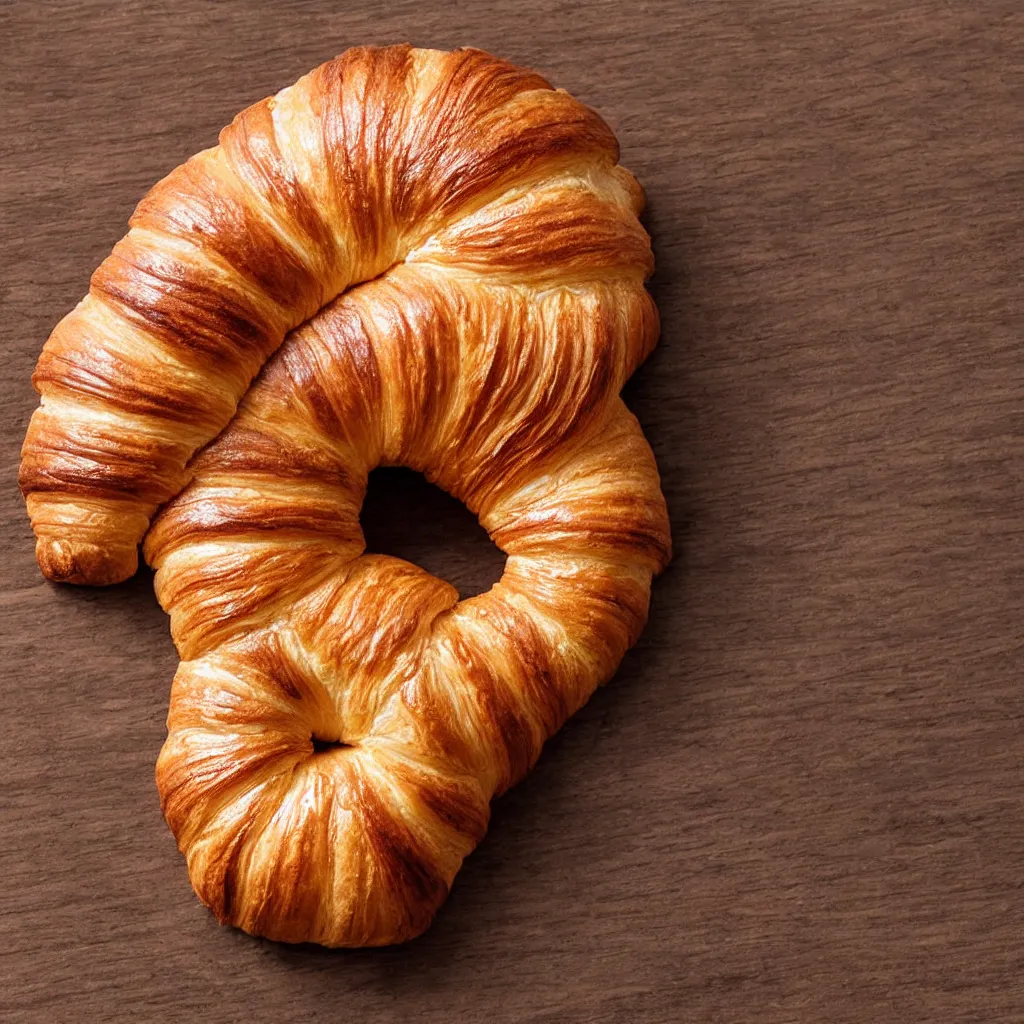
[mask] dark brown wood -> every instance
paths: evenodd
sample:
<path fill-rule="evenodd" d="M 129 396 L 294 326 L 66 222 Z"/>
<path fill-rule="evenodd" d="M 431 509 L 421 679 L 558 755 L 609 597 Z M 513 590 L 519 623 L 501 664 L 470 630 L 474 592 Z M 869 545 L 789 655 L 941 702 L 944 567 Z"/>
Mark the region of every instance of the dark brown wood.
<path fill-rule="evenodd" d="M 0 623 L 0 1020 L 99 1021 L 648 1022 L 1018 1022 L 1024 1018 L 1024 526 L 1024 66 L 1024 9 L 1019 2 L 768 0 L 764 2 L 457 2 L 47 2 L 0 4 L 3 126 L 0 229 L 3 444 Z M 201 146 L 238 110 L 352 44 L 409 40 L 422 46 L 473 43 L 535 67 L 600 110 L 620 135 L 624 160 L 648 189 L 664 340 L 627 391 L 658 455 L 673 516 L 677 560 L 656 586 L 650 628 L 615 678 L 552 743 L 530 779 L 497 804 L 491 829 L 428 935 L 404 948 L 347 953 L 285 948 L 220 928 L 194 897 L 158 807 L 153 778 L 175 655 L 147 575 L 105 592 L 59 589 L 40 580 L 15 479 L 20 440 L 34 404 L 29 373 L 48 330 L 78 299 L 146 187 Z M 374 544 L 417 556 L 471 588 L 486 585 L 495 565 L 464 517 L 396 475 L 382 481 L 375 508 L 406 502 L 407 514 L 376 515 Z"/>

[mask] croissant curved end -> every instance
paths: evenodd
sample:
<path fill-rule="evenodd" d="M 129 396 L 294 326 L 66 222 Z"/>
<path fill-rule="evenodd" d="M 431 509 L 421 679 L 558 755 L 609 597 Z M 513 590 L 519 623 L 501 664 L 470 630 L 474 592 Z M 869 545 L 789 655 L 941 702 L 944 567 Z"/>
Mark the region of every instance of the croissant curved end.
<path fill-rule="evenodd" d="M 649 237 L 637 220 L 644 192 L 618 161 L 617 140 L 598 115 L 536 74 L 476 50 L 432 51 L 398 46 L 350 50 L 237 116 L 218 142 L 166 176 L 139 204 L 127 233 L 93 275 L 88 296 L 52 332 L 32 378 L 43 399 L 28 428 L 20 474 L 44 575 L 62 582 L 108 584 L 133 574 L 140 540 L 180 656 L 157 773 L 161 804 L 199 897 L 223 922 L 279 940 L 355 947 L 405 941 L 427 928 L 465 858 L 485 834 L 491 800 L 527 774 L 548 739 L 613 673 L 646 624 L 652 579 L 672 556 L 668 517 L 653 453 L 619 391 L 658 340 L 658 313 L 644 285 L 653 268 Z M 507 557 L 504 575 L 489 592 L 463 601 L 451 585 L 400 559 L 366 554 L 359 518 L 368 472 L 380 464 L 410 466 L 466 504 Z"/>
<path fill-rule="evenodd" d="M 36 544 L 36 558 L 44 576 L 54 582 L 95 586 L 105 586 L 122 582 L 132 577 L 137 570 L 139 561 L 137 545 L 114 547 L 84 542 L 73 542 L 48 538 L 38 538 Z"/>

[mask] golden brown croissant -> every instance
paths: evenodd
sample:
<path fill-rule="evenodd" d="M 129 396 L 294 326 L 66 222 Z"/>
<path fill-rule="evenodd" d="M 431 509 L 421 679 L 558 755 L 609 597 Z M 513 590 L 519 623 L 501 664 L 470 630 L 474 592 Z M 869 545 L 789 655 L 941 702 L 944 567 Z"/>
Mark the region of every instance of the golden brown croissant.
<path fill-rule="evenodd" d="M 400 47 L 351 50 L 238 116 L 219 142 L 167 176 L 140 204 L 127 235 L 95 273 L 88 298 L 53 331 L 33 379 L 43 396 L 25 443 L 22 476 L 43 570 L 51 578 L 104 584 L 130 575 L 151 516 L 170 497 L 144 541 L 181 658 L 157 773 L 162 805 L 200 897 L 222 920 L 270 938 L 338 945 L 384 944 L 408 939 L 426 928 L 463 860 L 486 830 L 490 800 L 528 772 L 546 739 L 611 675 L 645 623 L 652 576 L 669 560 L 668 523 L 652 453 L 618 391 L 657 340 L 657 315 L 643 284 L 652 267 L 649 240 L 636 219 L 643 193 L 618 161 L 615 138 L 597 115 L 536 75 L 471 49 L 445 53 Z M 358 517 L 369 471 L 381 463 L 411 466 L 467 504 L 508 557 L 503 579 L 487 593 L 462 602 L 452 586 L 397 558 L 366 555 Z M 250 390 L 251 380 L 288 331 L 299 325 Z"/>

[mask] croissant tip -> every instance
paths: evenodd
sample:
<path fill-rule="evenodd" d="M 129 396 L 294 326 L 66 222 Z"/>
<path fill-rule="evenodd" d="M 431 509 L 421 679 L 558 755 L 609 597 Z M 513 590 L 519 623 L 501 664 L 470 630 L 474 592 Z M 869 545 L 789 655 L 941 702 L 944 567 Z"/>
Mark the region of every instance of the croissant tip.
<path fill-rule="evenodd" d="M 125 581 L 134 575 L 138 567 L 138 548 L 116 548 L 49 538 L 40 538 L 36 545 L 36 557 L 44 577 L 53 582 L 91 586 L 105 586 Z"/>

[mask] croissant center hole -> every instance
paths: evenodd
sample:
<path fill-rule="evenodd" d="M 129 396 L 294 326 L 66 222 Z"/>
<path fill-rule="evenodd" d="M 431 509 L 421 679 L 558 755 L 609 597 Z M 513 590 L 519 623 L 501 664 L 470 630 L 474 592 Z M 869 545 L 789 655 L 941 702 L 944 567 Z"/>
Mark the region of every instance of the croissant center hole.
<path fill-rule="evenodd" d="M 311 738 L 313 749 L 313 755 L 341 749 L 348 749 L 353 746 L 340 740 L 330 739 L 326 739 L 319 737 L 314 734 Z"/>
<path fill-rule="evenodd" d="M 453 585 L 462 599 L 486 592 L 501 578 L 505 565 L 505 555 L 493 542 L 473 514 L 458 500 L 427 481 L 423 475 L 407 468 L 381 467 L 371 471 L 360 518 L 368 553 L 390 555 L 413 563 Z"/>

